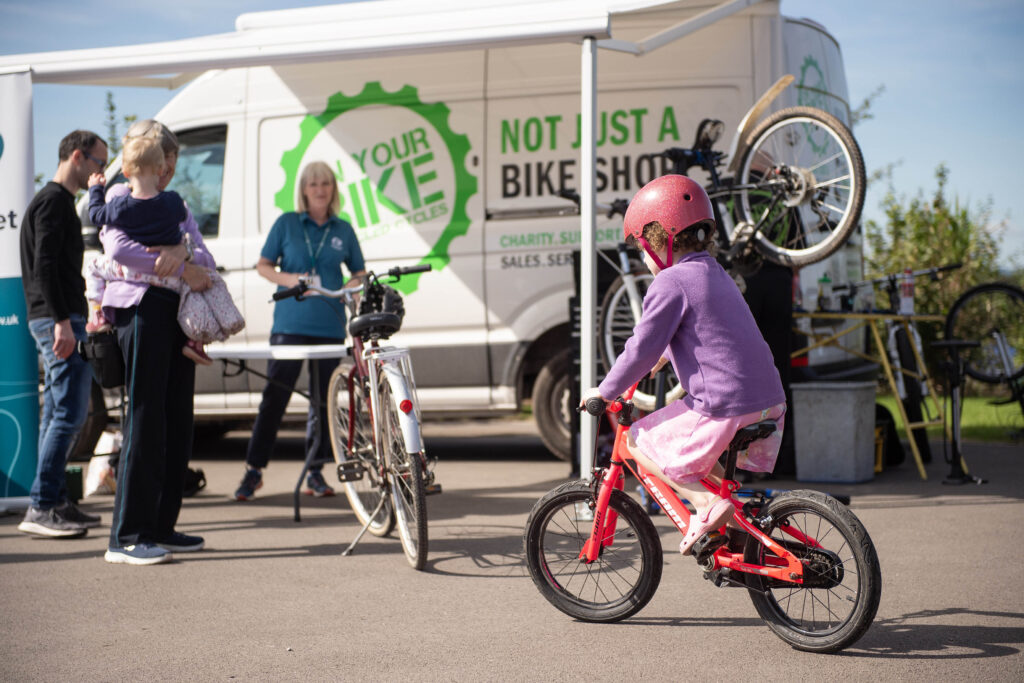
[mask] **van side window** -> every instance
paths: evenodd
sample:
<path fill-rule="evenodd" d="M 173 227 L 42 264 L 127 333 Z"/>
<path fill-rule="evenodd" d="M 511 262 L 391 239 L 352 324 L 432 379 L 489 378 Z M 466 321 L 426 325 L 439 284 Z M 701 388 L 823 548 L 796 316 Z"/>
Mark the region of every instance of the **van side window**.
<path fill-rule="evenodd" d="M 175 175 L 167 189 L 177 191 L 187 203 L 204 238 L 217 237 L 219 230 L 219 224 L 227 126 L 220 125 L 176 132 L 180 148 Z"/>

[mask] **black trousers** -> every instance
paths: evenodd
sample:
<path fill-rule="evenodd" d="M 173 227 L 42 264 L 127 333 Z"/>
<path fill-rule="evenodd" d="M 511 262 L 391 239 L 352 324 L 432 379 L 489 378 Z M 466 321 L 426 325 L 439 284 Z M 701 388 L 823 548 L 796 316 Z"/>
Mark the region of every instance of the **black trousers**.
<path fill-rule="evenodd" d="M 122 427 L 124 438 L 118 470 L 111 534 L 110 547 L 118 547 L 143 542 L 158 542 L 173 534 L 181 506 L 184 476 L 191 454 L 193 439 L 193 401 L 196 365 L 180 352 L 187 339 L 177 321 L 179 297 L 175 292 L 154 286 L 148 289 L 138 306 L 117 310 L 114 321 L 126 368 L 127 409 L 125 423 Z"/>
<path fill-rule="evenodd" d="M 270 380 L 265 387 L 250 441 L 247 450 L 246 463 L 251 467 L 263 469 L 269 463 L 286 408 L 299 376 L 304 361 L 271 359 L 268 363 L 267 375 Z M 333 457 L 328 428 L 326 403 L 330 378 L 340 359 L 306 360 L 309 364 L 316 363 L 320 390 L 320 407 L 310 405 L 309 416 L 318 408 L 319 421 L 321 437 L 318 458 L 328 460 Z M 270 340 L 270 345 L 318 345 L 343 343 L 345 339 L 336 339 L 288 334 L 272 334 Z M 307 454 L 313 439 L 311 420 L 307 422 L 306 447 Z M 311 466 L 311 471 L 321 471 L 322 465 Z"/>
<path fill-rule="evenodd" d="M 792 308 L 792 292 L 793 272 L 787 267 L 766 262 L 756 274 L 746 278 L 747 289 L 744 295 L 760 330 L 771 351 L 784 390 L 787 407 L 784 432 L 774 473 L 782 476 L 795 474 L 795 445 L 794 440 L 795 418 L 791 390 L 791 365 L 793 313 Z"/>

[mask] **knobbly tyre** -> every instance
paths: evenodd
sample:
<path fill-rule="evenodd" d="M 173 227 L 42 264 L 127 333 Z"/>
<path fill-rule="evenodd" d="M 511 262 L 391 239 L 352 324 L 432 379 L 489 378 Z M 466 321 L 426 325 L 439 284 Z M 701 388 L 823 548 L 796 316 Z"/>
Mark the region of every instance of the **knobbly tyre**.
<path fill-rule="evenodd" d="M 831 654 L 850 646 L 865 633 L 873 621 L 881 596 L 881 573 L 876 551 L 865 528 L 849 509 L 823 493 L 806 490 L 789 491 L 774 497 L 756 496 L 742 503 L 736 494 L 741 485 L 735 480 L 736 455 L 754 441 L 775 432 L 776 423 L 768 419 L 737 431 L 725 456 L 725 473 L 721 487 L 702 479 L 703 486 L 733 502 L 735 528 L 723 527 L 702 536 L 693 547 L 693 554 L 705 577 L 716 586 L 746 588 L 759 615 L 776 635 L 796 649 Z M 624 439 L 633 419 L 632 386 L 623 399 L 607 405 L 608 414 L 618 414 L 615 443 L 609 467 L 595 469 L 592 481 L 569 481 L 546 494 L 532 508 L 524 534 L 524 548 L 530 575 L 541 594 L 559 610 L 577 619 L 594 622 L 616 622 L 636 614 L 653 597 L 662 576 L 663 558 L 659 534 L 644 509 L 624 491 L 626 470 L 633 474 L 684 535 L 691 513 L 668 484 L 649 474 L 631 458 Z M 588 413 L 600 416 L 607 408 L 601 399 L 593 399 L 586 404 Z"/>
<path fill-rule="evenodd" d="M 362 528 L 343 554 L 348 556 L 365 533 L 386 537 L 397 524 L 403 550 L 411 567 L 423 570 L 429 548 L 425 495 L 442 491 L 434 481 L 433 460 L 427 457 L 420 430 L 421 417 L 408 348 L 380 344 L 400 330 L 405 313 L 402 296 L 391 286 L 405 275 L 430 271 L 430 264 L 388 270 L 384 278 L 368 271 L 364 285 L 328 291 L 303 278 L 297 286 L 273 294 L 275 300 L 291 297 L 302 298 L 309 293 L 344 300 L 350 312 L 349 331 L 352 338 L 352 365 L 341 363 L 331 376 L 328 392 L 328 421 L 338 477 Z"/>

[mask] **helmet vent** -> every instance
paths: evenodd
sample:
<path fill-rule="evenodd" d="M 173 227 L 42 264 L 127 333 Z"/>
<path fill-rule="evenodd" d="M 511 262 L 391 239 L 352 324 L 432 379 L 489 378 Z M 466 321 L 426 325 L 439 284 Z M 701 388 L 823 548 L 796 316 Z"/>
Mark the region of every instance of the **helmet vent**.
<path fill-rule="evenodd" d="M 683 199 L 686 201 L 690 201 L 691 199 L 691 195 L 687 193 L 683 195 Z"/>

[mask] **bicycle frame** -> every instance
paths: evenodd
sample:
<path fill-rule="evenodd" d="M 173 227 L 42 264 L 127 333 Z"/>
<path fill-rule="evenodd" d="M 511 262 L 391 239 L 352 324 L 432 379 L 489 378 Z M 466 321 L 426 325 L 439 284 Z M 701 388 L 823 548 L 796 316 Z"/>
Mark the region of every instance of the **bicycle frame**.
<path fill-rule="evenodd" d="M 597 560 L 604 548 L 613 545 L 618 514 L 608 506 L 614 489 L 624 490 L 625 470 L 632 472 L 652 497 L 656 500 L 679 531 L 685 535 L 692 514 L 675 493 L 671 486 L 649 472 L 633 459 L 626 446 L 627 427 L 618 421 L 610 465 L 603 473 L 598 469 L 594 475 L 596 503 L 591 533 L 580 554 L 580 560 L 589 564 Z M 702 485 L 710 491 L 730 500 L 737 509 L 733 519 L 740 527 L 772 552 L 765 565 L 750 564 L 744 561 L 742 552 L 737 553 L 724 546 L 715 551 L 704 568 L 709 571 L 728 569 L 735 572 L 754 574 L 793 584 L 803 584 L 803 566 L 795 555 L 759 529 L 742 514 L 743 505 L 732 495 L 741 487 L 738 481 L 724 478 L 719 486 L 706 478 L 701 480 Z M 791 527 L 780 528 L 799 542 L 812 547 L 820 547 L 816 540 Z M 637 386 L 633 385 L 623 396 L 625 402 L 630 400 Z M 623 405 L 615 401 L 612 406 Z M 610 407 L 608 412 L 618 412 Z"/>

